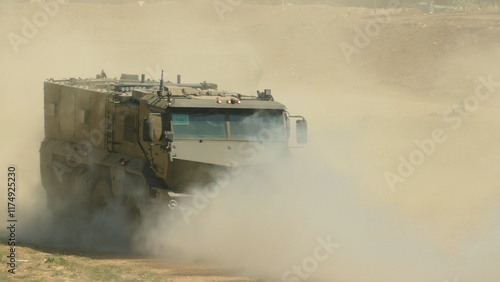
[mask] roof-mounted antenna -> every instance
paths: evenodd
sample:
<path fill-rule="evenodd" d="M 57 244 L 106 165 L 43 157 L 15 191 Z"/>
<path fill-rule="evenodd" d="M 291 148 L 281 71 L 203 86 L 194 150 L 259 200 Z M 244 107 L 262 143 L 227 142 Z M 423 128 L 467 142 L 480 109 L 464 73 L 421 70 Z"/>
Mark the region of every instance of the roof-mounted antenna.
<path fill-rule="evenodd" d="M 164 80 L 163 79 L 163 69 L 161 72 L 160 87 L 160 91 L 163 91 Z"/>
<path fill-rule="evenodd" d="M 161 97 L 164 85 L 163 76 L 163 69 L 161 72 L 160 84 L 159 89 L 157 92 L 157 94 Z"/>

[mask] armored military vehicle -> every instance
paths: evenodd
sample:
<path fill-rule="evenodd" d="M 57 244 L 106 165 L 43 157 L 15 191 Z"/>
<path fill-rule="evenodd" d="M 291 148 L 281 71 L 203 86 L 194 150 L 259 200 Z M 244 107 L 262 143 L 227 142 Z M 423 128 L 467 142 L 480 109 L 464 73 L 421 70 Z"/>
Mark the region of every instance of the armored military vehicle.
<path fill-rule="evenodd" d="M 288 153 L 290 144 L 294 146 L 307 143 L 307 122 L 302 116 L 290 116 L 283 104 L 276 102 L 268 89 L 251 96 L 218 90 L 216 84 L 204 82 L 200 83 L 182 83 L 178 75 L 176 83 L 145 79 L 145 75 L 123 75 L 118 79 L 110 79 L 103 71 L 96 78 L 80 79 L 47 80 L 44 84 L 44 108 L 45 138 L 40 147 L 41 178 L 50 206 L 54 206 L 62 199 L 77 199 L 95 206 L 105 206 L 112 198 L 130 202 L 148 201 L 159 198 L 168 199 L 189 193 L 191 187 L 211 181 L 213 168 L 256 165 Z"/>

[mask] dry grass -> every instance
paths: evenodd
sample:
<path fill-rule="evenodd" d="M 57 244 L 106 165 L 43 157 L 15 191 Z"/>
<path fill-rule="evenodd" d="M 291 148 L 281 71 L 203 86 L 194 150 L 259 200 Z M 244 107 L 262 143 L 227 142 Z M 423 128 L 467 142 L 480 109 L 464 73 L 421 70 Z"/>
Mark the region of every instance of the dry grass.
<path fill-rule="evenodd" d="M 15 275 L 8 273 L 5 267 L 0 274 L 0 281 L 258 281 L 242 277 L 232 276 L 228 273 L 203 266 L 173 264 L 165 261 L 149 259 L 144 257 L 139 257 L 111 254 L 82 252 L 77 250 L 65 250 L 34 246 L 28 247 L 16 247 L 16 256 L 18 260 Z M 10 247 L 3 242 L 0 246 L 0 257 L 5 258 Z M 1 262 L 5 266 L 5 259 Z"/>

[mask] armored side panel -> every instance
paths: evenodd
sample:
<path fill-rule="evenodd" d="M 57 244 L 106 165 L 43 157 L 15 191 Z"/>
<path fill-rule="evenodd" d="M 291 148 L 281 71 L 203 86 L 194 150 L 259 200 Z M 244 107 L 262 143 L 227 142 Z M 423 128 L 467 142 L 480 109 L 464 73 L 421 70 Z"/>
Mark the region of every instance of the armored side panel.
<path fill-rule="evenodd" d="M 108 93 L 92 91 L 88 90 L 82 90 L 85 94 L 90 94 L 91 97 L 90 102 L 90 110 L 91 114 L 90 119 L 90 127 L 91 129 L 89 139 L 93 146 L 102 149 L 106 149 L 105 142 L 106 142 L 105 137 L 106 130 L 111 128 L 112 126 L 108 124 L 108 120 L 106 118 L 106 109 L 108 98 Z M 98 136 L 94 136 L 94 131 L 95 133 L 99 132 Z"/>
<path fill-rule="evenodd" d="M 106 109 L 108 93 L 97 90 L 90 90 L 83 88 L 59 84 L 54 82 L 45 82 L 44 90 L 45 122 L 45 137 L 50 138 L 57 139 L 75 143 L 86 143 L 94 148 L 105 149 L 105 144 L 106 140 L 105 135 L 108 125 L 106 117 Z"/>
<path fill-rule="evenodd" d="M 44 115 L 45 125 L 44 123 L 45 130 L 45 134 L 46 138 L 59 138 L 59 126 L 60 114 L 59 114 L 61 86 L 46 82 L 44 86 Z"/>
<path fill-rule="evenodd" d="M 76 142 L 80 142 L 88 138 L 91 128 L 90 124 L 91 116 L 91 97 L 95 93 L 85 93 L 85 90 L 80 89 L 76 89 L 75 102 L 75 117 L 74 122 L 75 134 L 74 134 Z"/>
<path fill-rule="evenodd" d="M 75 113 L 75 89 L 71 87 L 61 87 L 58 106 L 59 120 L 59 138 L 63 140 L 70 141 L 75 141 Z"/>
<path fill-rule="evenodd" d="M 108 107 L 112 107 L 112 116 L 111 121 L 113 125 L 112 137 L 113 143 L 112 151 L 130 155 L 144 157 L 137 142 L 138 126 L 138 106 L 132 102 L 128 101 L 115 101 Z"/>
<path fill-rule="evenodd" d="M 129 102 L 128 96 L 117 98 L 120 94 L 109 91 L 107 87 L 95 87 L 92 81 L 84 85 L 78 85 L 78 81 L 66 80 L 61 82 L 47 81 L 44 85 L 44 103 L 45 137 L 40 149 L 40 165 L 42 182 L 47 194 L 49 207 L 53 208 L 61 204 L 88 202 L 95 204 L 104 201 L 109 197 L 118 198 L 128 197 L 130 201 L 137 201 L 144 198 L 147 193 L 147 186 L 142 174 L 145 164 L 144 157 L 137 144 L 138 107 L 133 103 Z M 68 203 L 65 199 L 72 199 Z"/>

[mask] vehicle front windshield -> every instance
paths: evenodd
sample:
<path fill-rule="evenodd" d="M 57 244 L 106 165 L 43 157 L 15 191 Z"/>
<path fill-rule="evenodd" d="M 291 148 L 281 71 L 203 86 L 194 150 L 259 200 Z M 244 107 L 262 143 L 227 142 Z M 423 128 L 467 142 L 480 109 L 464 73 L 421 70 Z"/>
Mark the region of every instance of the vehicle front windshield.
<path fill-rule="evenodd" d="M 176 139 L 227 139 L 227 129 L 226 114 L 221 111 L 206 109 L 194 109 L 192 110 L 180 110 L 172 112 L 172 122 L 174 134 Z"/>
<path fill-rule="evenodd" d="M 198 139 L 231 140 L 253 140 L 277 142 L 282 142 L 286 140 L 285 120 L 283 110 L 242 110 L 188 109 L 174 109 L 172 112 L 172 124 L 174 133 L 176 139 Z"/>
<path fill-rule="evenodd" d="M 231 140 L 248 140 L 271 141 L 278 141 L 276 142 L 284 141 L 285 135 L 285 131 L 283 111 L 277 110 L 262 110 L 258 111 L 252 110 L 241 110 L 237 111 L 229 111 L 230 131 L 230 136 Z"/>

